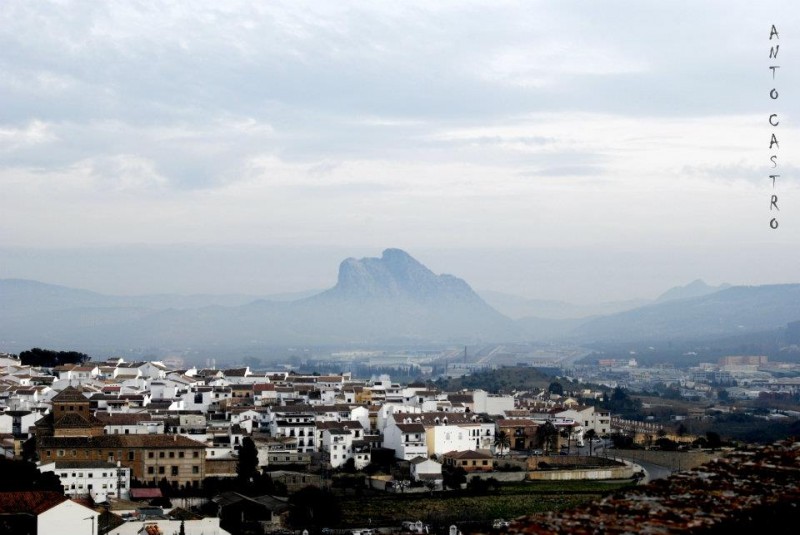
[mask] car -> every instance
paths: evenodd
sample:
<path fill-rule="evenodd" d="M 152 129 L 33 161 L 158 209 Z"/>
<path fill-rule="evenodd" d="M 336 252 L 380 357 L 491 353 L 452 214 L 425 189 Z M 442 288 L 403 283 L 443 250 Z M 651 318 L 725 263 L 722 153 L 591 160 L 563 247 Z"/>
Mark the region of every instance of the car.
<path fill-rule="evenodd" d="M 501 529 L 507 527 L 509 527 L 510 523 L 509 521 L 502 519 L 495 519 L 492 525 L 494 529 Z"/>
<path fill-rule="evenodd" d="M 401 531 L 406 531 L 417 534 L 425 534 L 430 532 L 430 526 L 419 521 L 403 521 L 401 527 Z"/>
<path fill-rule="evenodd" d="M 532 450 L 531 454 L 535 456 L 539 456 L 543 455 L 543 451 L 539 449 L 536 449 Z"/>

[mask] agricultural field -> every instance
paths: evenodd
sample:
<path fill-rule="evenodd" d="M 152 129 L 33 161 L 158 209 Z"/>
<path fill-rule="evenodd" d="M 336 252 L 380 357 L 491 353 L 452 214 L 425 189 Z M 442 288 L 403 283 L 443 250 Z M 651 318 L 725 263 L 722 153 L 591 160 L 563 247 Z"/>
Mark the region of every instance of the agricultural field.
<path fill-rule="evenodd" d="M 400 526 L 403 521 L 420 521 L 431 526 L 433 531 L 440 531 L 451 524 L 457 524 L 463 528 L 471 524 L 480 529 L 491 525 L 493 519 L 510 519 L 534 513 L 567 509 L 599 498 L 609 493 L 631 485 L 629 480 L 620 482 L 584 481 L 562 482 L 533 482 L 505 483 L 497 491 L 476 495 L 463 491 L 455 491 L 415 494 L 366 494 L 359 496 L 349 495 L 341 498 L 342 512 L 342 527 L 365 527 Z"/>

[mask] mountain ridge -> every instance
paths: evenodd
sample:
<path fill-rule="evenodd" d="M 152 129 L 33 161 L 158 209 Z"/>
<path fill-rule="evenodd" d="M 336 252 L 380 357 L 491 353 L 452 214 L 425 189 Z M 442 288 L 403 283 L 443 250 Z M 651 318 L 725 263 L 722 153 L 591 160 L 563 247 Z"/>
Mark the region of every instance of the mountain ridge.
<path fill-rule="evenodd" d="M 38 289 L 37 296 L 13 311 L 10 302 L 3 303 L 4 321 L 0 327 L 0 341 L 14 340 L 18 344 L 37 346 L 43 338 L 51 344 L 72 347 L 81 342 L 94 345 L 155 346 L 182 347 L 236 340 L 244 344 L 291 344 L 368 343 L 392 342 L 441 343 L 520 339 L 524 336 L 518 325 L 486 304 L 465 281 L 451 275 L 437 275 L 401 249 L 386 249 L 380 258 L 346 259 L 340 263 L 337 283 L 333 288 L 295 300 L 282 302 L 258 299 L 232 305 L 219 304 L 211 300 L 203 305 L 184 309 L 174 307 L 140 306 L 142 298 L 110 296 L 63 287 L 29 284 L 28 289 Z M 77 299 L 71 304 L 62 299 L 46 300 L 49 289 L 56 295 L 74 295 Z M 11 300 L 19 304 L 25 300 L 20 289 Z M 14 285 L 0 280 L 4 287 Z"/>

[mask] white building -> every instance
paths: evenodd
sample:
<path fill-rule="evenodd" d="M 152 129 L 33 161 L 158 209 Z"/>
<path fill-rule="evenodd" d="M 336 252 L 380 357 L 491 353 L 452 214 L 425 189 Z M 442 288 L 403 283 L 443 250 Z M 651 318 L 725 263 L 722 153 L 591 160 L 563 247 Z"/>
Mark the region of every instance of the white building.
<path fill-rule="evenodd" d="M 483 390 L 475 390 L 473 393 L 473 412 L 491 415 L 503 415 L 507 411 L 513 410 L 515 406 L 514 396 L 503 396 L 490 394 Z"/>
<path fill-rule="evenodd" d="M 418 457 L 410 461 L 410 472 L 413 479 L 417 481 L 432 481 L 439 486 L 441 486 L 442 478 L 442 464 L 434 460 L 421 457 Z"/>
<path fill-rule="evenodd" d="M 72 497 L 84 497 L 89 496 L 97 503 L 106 501 L 110 498 L 128 498 L 130 487 L 130 468 L 99 461 L 55 461 L 45 464 L 39 466 L 40 473 L 53 472 L 59 476 L 65 495 Z"/>
<path fill-rule="evenodd" d="M 0 517 L 15 524 L 18 530 L 13 533 L 36 533 L 37 535 L 98 534 L 98 521 L 99 513 L 85 506 L 75 502 L 58 492 L 52 491 L 19 491 L 0 493 Z"/>
<path fill-rule="evenodd" d="M 127 522 L 119 526 L 108 532 L 108 535 L 149 535 L 153 533 L 168 535 L 180 533 L 182 524 L 185 535 L 231 535 L 228 531 L 223 529 L 219 526 L 220 518 L 208 517 L 203 519 L 182 521 L 178 520 L 164 520 L 160 519 L 156 520 L 140 522 Z"/>
<path fill-rule="evenodd" d="M 611 415 L 609 411 L 598 410 L 593 406 L 578 407 L 556 413 L 555 416 L 562 419 L 571 419 L 582 426 L 584 433 L 592 428 L 598 436 L 604 436 L 611 433 Z"/>
<path fill-rule="evenodd" d="M 391 418 L 383 432 L 383 447 L 393 449 L 395 453 L 395 458 L 409 461 L 415 458 L 419 457 L 428 458 L 428 449 L 425 428 L 421 423 L 401 423 L 397 423 Z"/>
<path fill-rule="evenodd" d="M 402 423 L 419 423 L 424 425 L 427 445 L 427 457 L 434 455 L 440 455 L 452 451 L 464 451 L 491 450 L 494 440 L 495 424 L 491 422 L 484 422 L 477 414 L 434 412 L 417 415 L 402 415 Z"/>

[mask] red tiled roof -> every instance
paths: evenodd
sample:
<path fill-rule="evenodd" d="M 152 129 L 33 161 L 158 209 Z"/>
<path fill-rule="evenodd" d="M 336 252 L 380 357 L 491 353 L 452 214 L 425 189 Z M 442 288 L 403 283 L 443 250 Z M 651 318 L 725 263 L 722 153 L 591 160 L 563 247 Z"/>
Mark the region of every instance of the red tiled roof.
<path fill-rule="evenodd" d="M 57 403 L 62 402 L 66 403 L 73 402 L 87 402 L 88 404 L 88 399 L 79 389 L 72 386 L 68 386 L 57 394 L 51 399 L 52 402 Z"/>
<path fill-rule="evenodd" d="M 131 488 L 130 491 L 131 498 L 136 499 L 147 499 L 158 498 L 162 497 L 162 491 L 158 488 Z"/>
<path fill-rule="evenodd" d="M 59 492 L 53 491 L 16 491 L 14 492 L 0 492 L 0 514 L 32 513 L 38 515 L 67 500 L 68 498 Z"/>

